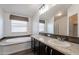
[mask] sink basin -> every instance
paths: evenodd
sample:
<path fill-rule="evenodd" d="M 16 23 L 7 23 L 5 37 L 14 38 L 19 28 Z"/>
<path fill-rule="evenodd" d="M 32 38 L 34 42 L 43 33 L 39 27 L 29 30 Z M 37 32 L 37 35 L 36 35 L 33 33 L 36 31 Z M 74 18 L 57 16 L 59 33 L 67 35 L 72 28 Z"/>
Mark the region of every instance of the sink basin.
<path fill-rule="evenodd" d="M 70 43 L 66 42 L 57 42 L 54 44 L 62 47 L 70 47 L 72 45 Z"/>
<path fill-rule="evenodd" d="M 44 41 L 44 39 L 42 38 L 38 38 L 42 41 Z"/>
<path fill-rule="evenodd" d="M 69 42 L 56 40 L 50 40 L 49 42 L 54 45 L 62 47 L 70 47 L 71 45 Z"/>

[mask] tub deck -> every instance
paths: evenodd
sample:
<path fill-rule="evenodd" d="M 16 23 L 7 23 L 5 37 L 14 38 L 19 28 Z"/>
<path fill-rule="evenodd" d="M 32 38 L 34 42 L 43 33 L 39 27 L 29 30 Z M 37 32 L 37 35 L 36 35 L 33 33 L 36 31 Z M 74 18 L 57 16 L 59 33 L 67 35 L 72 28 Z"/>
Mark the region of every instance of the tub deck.
<path fill-rule="evenodd" d="M 31 48 L 31 37 L 22 37 L 18 38 L 14 38 L 10 39 L 5 39 L 0 42 L 0 55 L 5 55 L 15 53 L 21 51 L 26 50 Z"/>

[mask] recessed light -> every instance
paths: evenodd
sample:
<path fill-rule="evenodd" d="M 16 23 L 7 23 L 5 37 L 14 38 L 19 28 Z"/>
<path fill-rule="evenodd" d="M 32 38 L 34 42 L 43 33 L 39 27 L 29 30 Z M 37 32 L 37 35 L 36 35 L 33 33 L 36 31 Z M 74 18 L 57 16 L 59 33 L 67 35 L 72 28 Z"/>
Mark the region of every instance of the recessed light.
<path fill-rule="evenodd" d="M 55 16 L 62 16 L 62 12 L 60 12 Z"/>

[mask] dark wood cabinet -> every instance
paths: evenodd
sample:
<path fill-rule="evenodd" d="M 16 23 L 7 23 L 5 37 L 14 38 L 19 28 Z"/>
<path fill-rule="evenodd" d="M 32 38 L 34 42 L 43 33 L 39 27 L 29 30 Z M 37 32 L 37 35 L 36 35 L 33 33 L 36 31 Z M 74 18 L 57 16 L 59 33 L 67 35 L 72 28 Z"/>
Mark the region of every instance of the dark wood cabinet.
<path fill-rule="evenodd" d="M 64 54 L 48 46 L 39 41 L 32 37 L 31 38 L 31 46 L 32 50 L 35 55 L 64 55 Z"/>
<path fill-rule="evenodd" d="M 34 54 L 35 47 L 34 43 L 35 45 L 34 40 L 34 39 L 35 38 L 31 37 L 31 48 Z"/>

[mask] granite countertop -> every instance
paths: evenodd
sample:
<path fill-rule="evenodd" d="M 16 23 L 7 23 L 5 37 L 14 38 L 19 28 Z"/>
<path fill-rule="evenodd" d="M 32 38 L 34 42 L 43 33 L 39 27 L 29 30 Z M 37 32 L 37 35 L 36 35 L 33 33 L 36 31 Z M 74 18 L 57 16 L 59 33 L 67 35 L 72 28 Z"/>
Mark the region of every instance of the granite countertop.
<path fill-rule="evenodd" d="M 79 44 L 74 43 L 66 41 L 61 41 L 54 38 L 46 37 L 48 36 L 38 35 L 32 35 L 32 37 L 33 37 L 39 41 L 49 46 L 54 49 L 55 49 L 60 52 L 67 55 L 79 55 Z"/>

